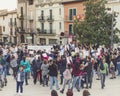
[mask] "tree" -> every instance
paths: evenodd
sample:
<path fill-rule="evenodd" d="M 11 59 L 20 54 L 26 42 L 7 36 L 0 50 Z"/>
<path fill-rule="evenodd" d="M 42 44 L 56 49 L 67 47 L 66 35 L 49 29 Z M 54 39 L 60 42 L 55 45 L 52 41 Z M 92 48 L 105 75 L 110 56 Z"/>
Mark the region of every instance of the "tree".
<path fill-rule="evenodd" d="M 118 42 L 119 40 L 117 35 L 116 34 L 120 32 L 120 30 L 116 28 L 115 29 L 116 24 L 116 20 L 117 14 L 116 12 L 112 13 L 108 13 L 109 9 L 108 11 L 109 8 L 106 8 L 105 5 L 107 3 L 106 0 L 90 0 L 85 2 L 85 16 L 84 21 L 83 21 L 76 19 L 74 20 L 73 29 L 77 38 L 78 39 L 79 39 L 81 43 L 93 44 L 104 45 L 102 44 L 106 45 L 110 45 L 111 40 L 111 36 L 112 24 L 113 24 L 114 29 L 113 32 L 114 32 L 113 34 L 113 38 L 114 42 Z M 112 18 L 113 18 L 113 22 L 112 23 Z"/>

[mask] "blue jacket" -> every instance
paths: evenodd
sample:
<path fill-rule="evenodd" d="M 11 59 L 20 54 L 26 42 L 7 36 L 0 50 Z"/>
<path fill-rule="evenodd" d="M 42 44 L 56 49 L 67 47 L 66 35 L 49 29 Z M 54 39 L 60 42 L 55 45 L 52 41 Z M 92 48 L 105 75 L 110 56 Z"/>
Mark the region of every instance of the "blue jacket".
<path fill-rule="evenodd" d="M 20 78 L 21 82 L 24 82 L 25 77 L 25 73 L 26 72 L 22 71 L 19 70 L 16 76 L 16 82 L 18 78 L 18 74 L 20 73 Z"/>
<path fill-rule="evenodd" d="M 26 59 L 25 63 L 22 59 L 20 62 L 20 65 L 24 66 L 24 72 L 30 72 L 30 65 L 28 61 Z"/>

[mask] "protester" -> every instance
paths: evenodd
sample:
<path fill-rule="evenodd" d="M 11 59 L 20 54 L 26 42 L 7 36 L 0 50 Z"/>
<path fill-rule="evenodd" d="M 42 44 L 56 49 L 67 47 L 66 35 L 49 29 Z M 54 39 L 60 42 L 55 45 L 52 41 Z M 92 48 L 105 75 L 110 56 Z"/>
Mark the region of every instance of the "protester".
<path fill-rule="evenodd" d="M 24 66 L 25 78 L 25 84 L 28 85 L 28 74 L 30 71 L 30 65 L 28 61 L 28 59 L 27 61 L 25 56 L 23 56 L 23 58 L 20 62 L 20 66 Z"/>
<path fill-rule="evenodd" d="M 73 96 L 73 94 L 72 90 L 68 90 L 66 94 L 66 96 Z"/>
<path fill-rule="evenodd" d="M 18 69 L 18 66 L 17 61 L 14 55 L 12 55 L 10 63 L 11 67 L 13 71 L 13 75 L 15 79 Z"/>
<path fill-rule="evenodd" d="M 68 66 L 64 72 L 63 71 L 64 80 L 64 84 L 62 90 L 59 92 L 64 93 L 65 88 L 68 83 L 68 89 L 72 88 L 71 87 L 70 85 L 72 81 L 72 73 L 71 75 L 72 72 L 70 64 L 68 64 Z"/>
<path fill-rule="evenodd" d="M 24 68 L 24 66 L 20 66 L 19 70 L 16 76 L 17 87 L 16 88 L 16 96 L 18 96 L 19 90 L 20 91 L 20 95 L 19 96 L 21 96 L 23 92 L 23 85 L 25 77 Z"/>
<path fill-rule="evenodd" d="M 51 92 L 51 96 L 58 96 L 58 95 L 57 91 L 53 90 Z"/>
<path fill-rule="evenodd" d="M 40 57 L 36 58 L 35 58 L 32 63 L 33 63 L 32 65 L 33 75 L 34 81 L 33 81 L 35 85 L 36 83 L 38 78 L 40 84 L 42 84 L 42 82 L 41 77 L 42 79 L 41 72 L 41 65 L 42 63 Z"/>
<path fill-rule="evenodd" d="M 104 89 L 105 85 L 105 79 L 107 74 L 108 76 L 108 65 L 105 60 L 105 58 L 103 58 L 103 59 L 100 66 L 101 66 L 105 67 L 103 68 L 104 69 L 100 68 L 101 78 L 101 88 Z"/>
<path fill-rule="evenodd" d="M 58 73 L 57 64 L 56 66 L 55 61 L 51 60 L 50 59 L 48 70 L 49 68 L 49 72 L 50 86 L 50 90 L 52 90 L 53 83 L 55 82 L 56 89 L 59 90 L 60 89 L 58 85 L 58 80 L 57 79 Z"/>
<path fill-rule="evenodd" d="M 90 96 L 90 94 L 88 90 L 84 90 L 83 92 L 83 96 Z"/>
<path fill-rule="evenodd" d="M 47 59 L 46 61 L 45 59 L 41 67 L 42 75 L 42 82 L 44 87 L 45 85 L 48 86 L 48 71 L 49 73 L 48 67 L 49 67 Z"/>

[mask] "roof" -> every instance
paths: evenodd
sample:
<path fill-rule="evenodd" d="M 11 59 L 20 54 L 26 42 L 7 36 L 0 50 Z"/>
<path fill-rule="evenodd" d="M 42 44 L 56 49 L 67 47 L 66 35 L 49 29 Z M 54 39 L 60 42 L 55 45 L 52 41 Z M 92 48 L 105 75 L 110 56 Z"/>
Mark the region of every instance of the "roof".
<path fill-rule="evenodd" d="M 17 13 L 17 9 L 9 11 L 6 9 L 2 10 L 0 10 L 0 16 L 7 16 L 9 14 L 13 14 Z"/>
<path fill-rule="evenodd" d="M 76 2 L 83 2 L 88 0 L 63 0 L 62 3 L 63 4 L 71 3 Z"/>
<path fill-rule="evenodd" d="M 9 11 L 8 10 L 8 14 L 10 14 L 17 13 L 17 9 Z"/>
<path fill-rule="evenodd" d="M 8 13 L 7 9 L 3 9 L 5 10 L 0 10 L 0 16 L 4 16 L 7 15 L 7 11 Z"/>

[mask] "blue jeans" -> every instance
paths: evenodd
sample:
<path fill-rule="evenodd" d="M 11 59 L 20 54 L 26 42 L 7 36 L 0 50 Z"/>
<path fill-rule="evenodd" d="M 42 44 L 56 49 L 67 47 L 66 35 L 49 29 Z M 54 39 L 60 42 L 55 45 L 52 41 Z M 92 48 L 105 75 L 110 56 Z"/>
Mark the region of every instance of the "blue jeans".
<path fill-rule="evenodd" d="M 68 80 L 64 79 L 63 89 L 63 91 L 68 83 L 68 89 L 72 88 L 70 87 L 71 81 L 72 80 Z"/>
<path fill-rule="evenodd" d="M 56 89 L 58 90 L 59 89 L 57 77 L 53 76 L 50 76 L 50 90 L 52 90 L 53 83 L 55 82 Z"/>
<path fill-rule="evenodd" d="M 81 86 L 81 77 L 79 76 L 75 76 L 74 78 L 73 76 L 72 88 L 70 89 L 74 90 L 73 89 L 76 85 L 76 83 L 78 83 L 77 86 L 77 90 L 81 91 L 80 90 Z"/>
<path fill-rule="evenodd" d="M 101 88 L 104 88 L 105 86 L 105 80 L 106 74 L 105 73 L 101 73 Z"/>
<path fill-rule="evenodd" d="M 6 66 L 3 66 L 3 72 L 4 78 L 6 78 L 7 72 Z"/>
<path fill-rule="evenodd" d="M 17 80 L 17 87 L 16 91 L 18 94 L 19 91 L 19 87 L 20 89 L 20 93 L 23 93 L 23 82 L 18 82 Z"/>
<path fill-rule="evenodd" d="M 120 75 L 120 63 L 118 63 L 117 66 L 118 71 L 118 75 Z"/>
<path fill-rule="evenodd" d="M 27 86 L 28 84 L 28 72 L 25 72 L 25 82 Z"/>

